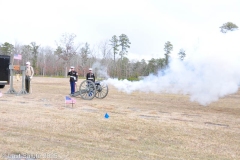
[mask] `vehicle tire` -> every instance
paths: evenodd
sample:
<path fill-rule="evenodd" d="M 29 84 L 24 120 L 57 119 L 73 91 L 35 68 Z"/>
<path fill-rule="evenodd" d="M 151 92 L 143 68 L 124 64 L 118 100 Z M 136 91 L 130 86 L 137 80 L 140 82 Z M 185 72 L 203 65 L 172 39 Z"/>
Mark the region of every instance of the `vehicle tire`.
<path fill-rule="evenodd" d="M 6 86 L 4 85 L 0 85 L 0 88 L 4 88 Z"/>

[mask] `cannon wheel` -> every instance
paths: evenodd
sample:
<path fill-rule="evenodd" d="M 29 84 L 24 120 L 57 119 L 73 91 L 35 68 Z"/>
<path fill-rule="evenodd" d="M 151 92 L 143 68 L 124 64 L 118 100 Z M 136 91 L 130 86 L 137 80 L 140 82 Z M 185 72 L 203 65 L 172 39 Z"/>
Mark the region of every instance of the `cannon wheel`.
<path fill-rule="evenodd" d="M 84 80 L 80 85 L 79 89 L 79 93 L 82 98 L 86 100 L 91 100 L 95 97 L 96 93 L 96 87 L 94 83 L 94 82 L 88 80 Z"/>
<path fill-rule="evenodd" d="M 98 82 L 96 84 L 96 93 L 95 97 L 101 99 L 105 98 L 107 96 L 108 92 L 108 87 L 106 83 Z"/>

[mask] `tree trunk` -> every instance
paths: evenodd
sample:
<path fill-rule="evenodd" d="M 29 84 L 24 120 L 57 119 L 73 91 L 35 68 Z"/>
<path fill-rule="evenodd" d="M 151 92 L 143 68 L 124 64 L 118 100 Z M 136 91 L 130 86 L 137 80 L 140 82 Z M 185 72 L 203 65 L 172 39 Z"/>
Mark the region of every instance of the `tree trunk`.
<path fill-rule="evenodd" d="M 67 64 L 65 67 L 65 78 L 67 78 L 67 72 L 68 74 L 67 68 Z"/>

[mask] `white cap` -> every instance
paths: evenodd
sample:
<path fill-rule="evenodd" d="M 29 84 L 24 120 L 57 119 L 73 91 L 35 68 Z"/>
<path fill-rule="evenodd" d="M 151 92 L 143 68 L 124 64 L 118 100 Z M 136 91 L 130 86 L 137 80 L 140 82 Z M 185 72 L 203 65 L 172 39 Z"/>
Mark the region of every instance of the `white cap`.
<path fill-rule="evenodd" d="M 92 71 L 92 68 L 89 68 L 90 71 Z"/>
<path fill-rule="evenodd" d="M 30 62 L 26 62 L 27 65 L 30 65 Z"/>
<path fill-rule="evenodd" d="M 71 66 L 71 68 L 76 68 L 73 66 Z"/>

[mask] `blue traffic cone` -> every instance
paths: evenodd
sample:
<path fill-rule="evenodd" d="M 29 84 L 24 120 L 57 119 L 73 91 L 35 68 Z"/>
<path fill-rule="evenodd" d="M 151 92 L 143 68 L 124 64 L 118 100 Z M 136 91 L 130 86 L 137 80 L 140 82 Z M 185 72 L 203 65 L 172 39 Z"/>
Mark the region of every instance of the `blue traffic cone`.
<path fill-rule="evenodd" d="M 109 116 L 107 112 L 105 115 L 105 118 L 109 118 Z"/>

